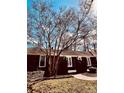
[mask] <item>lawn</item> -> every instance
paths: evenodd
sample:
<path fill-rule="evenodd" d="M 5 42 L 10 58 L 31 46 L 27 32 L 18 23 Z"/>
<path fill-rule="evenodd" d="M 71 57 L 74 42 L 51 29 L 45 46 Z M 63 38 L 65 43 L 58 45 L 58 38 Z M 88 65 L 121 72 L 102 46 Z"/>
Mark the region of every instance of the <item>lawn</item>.
<path fill-rule="evenodd" d="M 97 82 L 98 81 L 87 81 L 74 78 L 64 78 L 62 79 L 56 79 L 52 80 L 54 79 L 48 80 L 40 81 L 36 83 L 31 86 L 32 92 L 30 93 L 96 93 L 97 89 L 96 90 Z"/>

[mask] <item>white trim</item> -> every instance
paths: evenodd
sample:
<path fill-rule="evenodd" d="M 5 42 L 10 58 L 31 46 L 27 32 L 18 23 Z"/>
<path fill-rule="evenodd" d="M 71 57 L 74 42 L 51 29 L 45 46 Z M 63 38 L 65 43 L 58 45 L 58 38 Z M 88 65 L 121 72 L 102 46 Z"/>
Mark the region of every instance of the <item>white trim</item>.
<path fill-rule="evenodd" d="M 41 68 L 42 67 L 46 67 L 46 56 L 40 56 L 39 61 L 39 67 Z M 42 66 L 40 65 L 41 59 L 41 57 L 45 57 L 44 64 L 44 66 Z"/>
<path fill-rule="evenodd" d="M 89 57 L 87 57 L 87 66 L 92 66 L 92 65 L 91 61 Z"/>
<path fill-rule="evenodd" d="M 73 73 L 77 72 L 77 70 L 68 70 L 68 73 Z"/>
<path fill-rule="evenodd" d="M 73 67 L 72 58 L 73 57 L 69 56 L 67 58 L 67 67 Z"/>
<path fill-rule="evenodd" d="M 78 60 L 81 60 L 82 62 L 82 57 L 80 56 L 78 56 Z"/>

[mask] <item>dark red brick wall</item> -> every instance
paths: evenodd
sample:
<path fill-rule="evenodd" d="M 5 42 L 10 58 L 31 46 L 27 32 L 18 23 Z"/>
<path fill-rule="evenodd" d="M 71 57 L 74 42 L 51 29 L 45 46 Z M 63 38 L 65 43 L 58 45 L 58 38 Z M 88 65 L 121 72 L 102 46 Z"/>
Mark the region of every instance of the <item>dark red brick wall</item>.
<path fill-rule="evenodd" d="M 82 57 L 82 62 L 80 59 L 79 61 L 77 57 L 72 57 L 73 67 L 69 68 L 67 66 L 67 59 L 64 57 L 60 57 L 58 65 L 58 69 L 57 74 L 60 75 L 64 75 L 68 74 L 68 70 L 77 70 L 76 74 L 77 73 L 81 73 L 86 72 L 87 68 L 87 59 L 84 57 Z M 42 70 L 46 72 L 48 68 L 48 58 L 45 59 L 47 59 L 46 62 L 46 67 L 39 68 L 39 55 L 27 55 L 27 71 L 33 71 Z M 96 57 L 91 57 L 90 60 L 91 58 L 92 66 L 97 67 L 97 62 Z M 44 74 L 47 75 L 47 73 Z"/>
<path fill-rule="evenodd" d="M 93 67 L 97 67 L 97 61 L 96 57 L 90 57 L 91 61 Z"/>
<path fill-rule="evenodd" d="M 27 71 L 36 71 L 38 69 L 39 61 L 39 56 L 37 55 L 27 55 Z"/>

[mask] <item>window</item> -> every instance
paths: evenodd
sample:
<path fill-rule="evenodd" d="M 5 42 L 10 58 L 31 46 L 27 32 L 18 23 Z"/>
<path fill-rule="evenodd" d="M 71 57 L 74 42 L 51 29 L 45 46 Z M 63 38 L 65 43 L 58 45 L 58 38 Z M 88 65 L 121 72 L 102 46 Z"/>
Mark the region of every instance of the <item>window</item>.
<path fill-rule="evenodd" d="M 90 58 L 92 65 L 92 66 L 97 67 L 97 62 L 96 57 L 90 57 Z"/>
<path fill-rule="evenodd" d="M 87 58 L 87 66 L 91 66 L 91 63 L 90 58 Z"/>
<path fill-rule="evenodd" d="M 87 64 L 87 58 L 86 57 L 82 57 L 82 62 L 86 62 Z"/>
<path fill-rule="evenodd" d="M 68 67 L 73 67 L 72 60 L 72 58 L 70 57 L 68 57 Z"/>
<path fill-rule="evenodd" d="M 39 63 L 39 67 L 46 67 L 46 57 L 44 56 L 40 56 Z"/>

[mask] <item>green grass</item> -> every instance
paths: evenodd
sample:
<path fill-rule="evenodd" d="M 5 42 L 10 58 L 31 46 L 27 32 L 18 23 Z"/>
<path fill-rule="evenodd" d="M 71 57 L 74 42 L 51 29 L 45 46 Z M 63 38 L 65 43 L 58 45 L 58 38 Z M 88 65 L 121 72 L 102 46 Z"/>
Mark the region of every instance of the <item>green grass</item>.
<path fill-rule="evenodd" d="M 61 79 L 47 80 L 41 81 L 33 85 L 32 86 L 33 93 L 96 93 L 96 82 L 98 81 L 87 81 L 74 78 L 63 78 L 65 79 Z"/>

